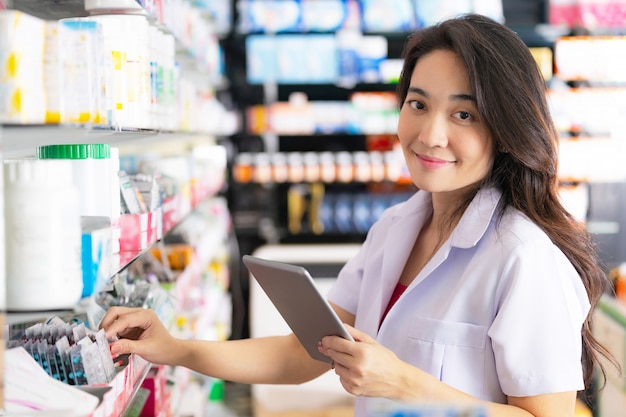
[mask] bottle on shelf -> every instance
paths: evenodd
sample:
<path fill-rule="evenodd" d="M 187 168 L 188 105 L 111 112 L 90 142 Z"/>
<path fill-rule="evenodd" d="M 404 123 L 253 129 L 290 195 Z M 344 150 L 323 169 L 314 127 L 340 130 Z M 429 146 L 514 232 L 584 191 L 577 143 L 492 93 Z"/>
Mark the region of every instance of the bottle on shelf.
<path fill-rule="evenodd" d="M 5 212 L 6 238 L 7 310 L 12 311 L 31 311 L 73 308 L 81 298 L 83 287 L 81 264 L 81 230 L 78 192 L 72 180 L 72 166 L 70 161 L 48 160 L 10 160 L 4 164 L 6 208 Z"/>

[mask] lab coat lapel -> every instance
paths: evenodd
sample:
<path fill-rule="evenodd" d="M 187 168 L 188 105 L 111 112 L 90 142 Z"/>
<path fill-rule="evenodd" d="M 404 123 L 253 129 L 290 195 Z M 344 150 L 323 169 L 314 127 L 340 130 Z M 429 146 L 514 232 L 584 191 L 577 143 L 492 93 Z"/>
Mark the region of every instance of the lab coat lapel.
<path fill-rule="evenodd" d="M 410 284 L 405 293 L 407 293 L 418 285 L 448 258 L 450 252 L 452 247 L 467 248 L 476 245 L 487 229 L 497 207 L 501 194 L 497 189 L 491 188 L 487 188 L 479 191 L 466 210 L 454 231 L 447 241 L 442 245 Z"/>
<path fill-rule="evenodd" d="M 431 207 L 430 193 L 418 192 L 415 196 L 406 202 L 401 212 L 395 218 L 389 229 L 385 242 L 385 247 L 382 265 L 381 278 L 382 284 L 381 295 L 378 299 L 380 303 L 378 307 L 380 320 L 405 265 L 421 227 L 424 223 L 426 216 L 430 215 Z"/>

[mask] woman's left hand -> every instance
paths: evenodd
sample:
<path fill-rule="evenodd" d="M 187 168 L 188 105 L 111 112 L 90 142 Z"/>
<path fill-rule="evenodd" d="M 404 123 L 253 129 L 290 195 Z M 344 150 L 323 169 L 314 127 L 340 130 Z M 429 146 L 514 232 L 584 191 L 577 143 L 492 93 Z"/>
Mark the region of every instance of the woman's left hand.
<path fill-rule="evenodd" d="M 406 364 L 399 359 L 392 351 L 380 344 L 370 336 L 346 324 L 346 326 L 356 342 L 349 341 L 338 336 L 327 336 L 322 339 L 319 350 L 333 360 L 335 373 L 340 377 L 340 381 L 345 390 L 354 395 L 375 397 L 400 398 L 402 389 L 402 371 Z"/>

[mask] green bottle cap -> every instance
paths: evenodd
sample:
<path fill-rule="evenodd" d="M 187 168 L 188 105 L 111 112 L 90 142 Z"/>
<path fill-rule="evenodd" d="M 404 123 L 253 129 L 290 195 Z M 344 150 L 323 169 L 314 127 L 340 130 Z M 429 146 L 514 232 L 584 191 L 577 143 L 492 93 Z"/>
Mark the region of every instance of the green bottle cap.
<path fill-rule="evenodd" d="M 208 396 L 209 401 L 222 401 L 224 398 L 224 382 L 223 380 L 215 379 L 212 384 L 210 388 L 210 390 Z"/>
<path fill-rule="evenodd" d="M 37 159 L 71 159 L 75 160 L 84 159 L 110 159 L 110 146 L 107 144 L 60 144 L 58 145 L 53 145 L 39 146 L 37 149 Z"/>

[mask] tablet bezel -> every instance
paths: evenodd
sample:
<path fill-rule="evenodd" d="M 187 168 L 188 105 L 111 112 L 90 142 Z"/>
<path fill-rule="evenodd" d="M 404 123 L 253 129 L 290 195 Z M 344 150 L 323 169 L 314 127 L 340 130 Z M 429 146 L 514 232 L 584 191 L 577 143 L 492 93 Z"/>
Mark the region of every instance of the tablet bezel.
<path fill-rule="evenodd" d="M 330 363 L 331 359 L 318 351 L 318 344 L 324 336 L 336 335 L 352 341 L 354 340 L 332 307 L 319 291 L 310 273 L 303 267 L 282 262 L 257 257 L 250 255 L 243 255 L 242 260 L 252 276 L 257 282 L 277 309 L 292 331 L 312 358 L 319 361 Z"/>

